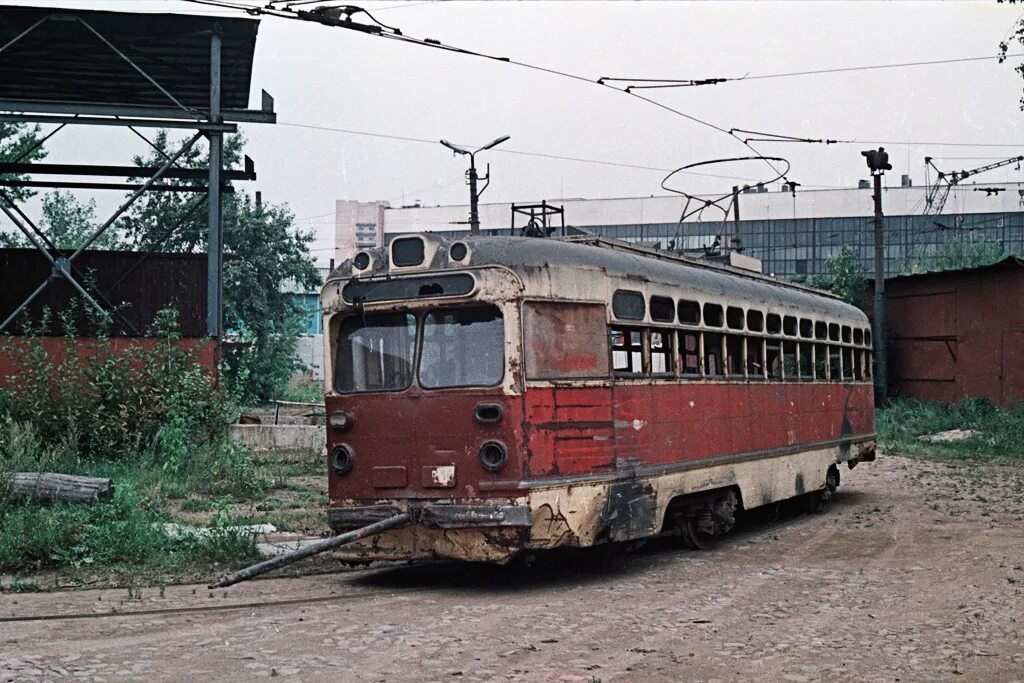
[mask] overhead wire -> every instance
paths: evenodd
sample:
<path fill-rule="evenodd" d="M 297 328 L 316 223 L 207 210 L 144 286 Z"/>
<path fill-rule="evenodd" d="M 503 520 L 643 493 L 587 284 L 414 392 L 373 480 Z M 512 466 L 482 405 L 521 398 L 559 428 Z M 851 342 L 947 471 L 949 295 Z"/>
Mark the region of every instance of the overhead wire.
<path fill-rule="evenodd" d="M 953 146 L 1017 146 L 1011 145 L 952 143 L 927 143 L 816 139 L 768 133 L 763 139 L 743 139 L 736 134 L 740 129 L 727 129 L 709 121 L 634 92 L 628 86 L 624 88 L 610 85 L 609 80 L 620 82 L 625 80 L 605 77 L 594 79 L 577 74 L 514 59 L 445 44 L 435 39 L 406 36 L 398 29 L 385 25 L 363 8 L 352 6 L 332 7 L 322 6 L 310 11 L 287 9 L 293 6 L 309 3 L 309 0 L 293 0 L 283 5 L 285 9 L 274 6 L 277 0 L 273 0 L 263 7 L 241 5 L 223 0 L 183 0 L 187 2 L 238 9 L 251 14 L 263 14 L 285 18 L 317 22 L 326 25 L 364 32 L 369 35 L 504 63 L 585 83 L 599 85 L 636 98 L 651 105 L 731 137 L 763 159 L 775 173 L 780 170 L 750 143 L 754 141 L 763 142 L 792 142 L 838 144 L 896 144 L 900 145 L 929 144 Z M 736 79 L 704 79 L 708 84 L 734 80 L 753 80 L 903 67 L 907 67 L 998 59 L 998 56 L 980 56 L 942 60 L 932 60 L 893 64 L 811 70 L 773 74 L 749 75 Z M 365 13 L 376 25 L 357 24 L 351 21 L 351 15 Z M 328 18 L 324 11 L 335 8 L 346 15 L 346 19 Z M 1015 53 L 1007 57 L 1019 57 L 1024 55 Z M 653 79 L 642 79 L 647 83 Z M 687 81 L 692 85 L 698 81 Z M 784 173 L 781 178 L 788 180 Z"/>

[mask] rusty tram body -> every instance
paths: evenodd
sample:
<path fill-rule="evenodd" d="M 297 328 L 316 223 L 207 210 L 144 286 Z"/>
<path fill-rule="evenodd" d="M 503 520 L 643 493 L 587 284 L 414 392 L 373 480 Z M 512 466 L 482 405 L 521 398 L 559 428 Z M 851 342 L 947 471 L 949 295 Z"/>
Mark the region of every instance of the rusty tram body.
<path fill-rule="evenodd" d="M 360 252 L 331 275 L 322 292 L 325 321 L 329 471 L 329 523 L 342 533 L 407 511 L 413 522 L 347 546 L 340 551 L 351 560 L 443 558 L 504 563 L 522 551 L 634 541 L 672 533 L 694 547 L 732 527 L 736 512 L 804 495 L 812 505 L 829 497 L 839 483 L 839 465 L 875 459 L 871 332 L 863 312 L 831 296 L 745 271 L 672 256 L 598 238 L 469 237 L 448 242 L 425 234 L 396 237 L 389 246 Z"/>

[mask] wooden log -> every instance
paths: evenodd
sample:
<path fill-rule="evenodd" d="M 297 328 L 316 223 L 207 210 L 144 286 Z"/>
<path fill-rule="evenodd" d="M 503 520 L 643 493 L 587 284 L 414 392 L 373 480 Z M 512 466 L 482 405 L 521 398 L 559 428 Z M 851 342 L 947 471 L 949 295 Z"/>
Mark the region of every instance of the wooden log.
<path fill-rule="evenodd" d="M 9 484 L 10 490 L 16 494 L 44 501 L 100 502 L 110 500 L 114 494 L 111 479 L 70 475 L 57 473 L 45 473 L 17 472 L 12 475 Z"/>

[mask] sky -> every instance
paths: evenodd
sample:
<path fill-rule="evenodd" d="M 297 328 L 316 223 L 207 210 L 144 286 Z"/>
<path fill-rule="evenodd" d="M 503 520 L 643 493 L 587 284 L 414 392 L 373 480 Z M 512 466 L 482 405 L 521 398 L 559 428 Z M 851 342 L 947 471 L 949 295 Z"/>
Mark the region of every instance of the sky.
<path fill-rule="evenodd" d="M 1009 36 L 1024 7 L 990 2 L 771 2 L 687 3 L 665 2 L 412 2 L 365 2 L 376 18 L 404 33 L 575 74 L 592 81 L 602 77 L 698 79 L 748 76 L 748 80 L 697 87 L 644 91 L 645 96 L 726 130 L 736 128 L 801 137 L 857 141 L 850 144 L 759 143 L 760 153 L 788 158 L 791 178 L 806 187 L 852 187 L 868 173 L 859 151 L 884 142 L 894 167 L 887 181 L 896 185 L 904 172 L 923 185 L 925 155 L 945 170 L 969 168 L 1024 152 L 1021 104 L 1023 82 L 1013 69 L 1021 58 L 1000 65 L 996 60 L 773 78 L 754 78 L 771 74 L 996 55 L 999 42 Z M 275 97 L 278 125 L 242 125 L 259 178 L 246 189 L 261 191 L 265 201 L 289 204 L 301 229 L 318 233 L 314 254 L 324 262 L 332 253 L 334 200 L 386 200 L 393 204 L 466 204 L 465 161 L 435 142 L 441 138 L 476 146 L 506 134 L 511 140 L 479 156 L 479 165 L 490 163 L 492 180 L 481 201 L 493 202 L 656 195 L 668 170 L 703 160 L 752 154 L 733 137 L 611 88 L 509 64 L 385 40 L 350 31 L 286 19 L 264 18 L 259 29 L 252 82 L 252 106 L 258 107 L 261 88 Z M 48 162 L 126 163 L 142 144 L 128 131 L 81 128 L 54 137 Z M 736 184 L 772 177 L 764 162 L 739 162 L 700 169 L 720 177 L 677 175 L 676 187 L 695 193 L 725 193 Z M 176 0 L 23 1 L 10 4 L 213 14 L 218 10 Z M 983 177 L 992 182 L 1022 180 L 1022 172 L 1011 165 Z M 592 160 L 588 163 L 519 154 L 525 152 Z M 101 210 L 112 209 L 120 197 L 97 197 Z M 424 140 L 420 142 L 344 132 L 336 129 Z"/>

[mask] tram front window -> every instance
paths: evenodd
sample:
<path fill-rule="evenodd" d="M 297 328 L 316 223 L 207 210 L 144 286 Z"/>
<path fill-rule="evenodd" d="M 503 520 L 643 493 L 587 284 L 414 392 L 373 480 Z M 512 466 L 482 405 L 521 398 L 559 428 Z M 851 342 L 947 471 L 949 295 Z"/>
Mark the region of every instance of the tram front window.
<path fill-rule="evenodd" d="M 500 382 L 504 373 L 504 326 L 501 312 L 494 306 L 442 309 L 429 312 L 424 318 L 419 377 L 420 385 L 429 389 L 475 386 L 493 386 Z"/>
<path fill-rule="evenodd" d="M 355 315 L 348 318 L 341 323 L 338 337 L 335 382 L 338 392 L 345 393 L 401 390 L 410 386 L 413 374 L 413 363 L 416 333 L 416 318 L 409 313 L 381 313 L 383 314 Z"/>

